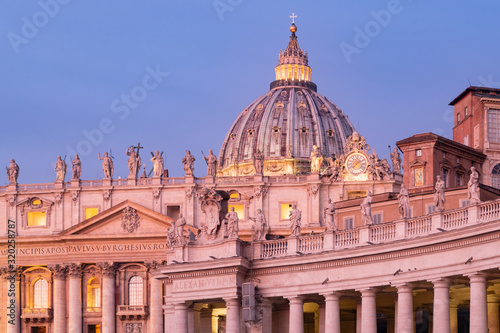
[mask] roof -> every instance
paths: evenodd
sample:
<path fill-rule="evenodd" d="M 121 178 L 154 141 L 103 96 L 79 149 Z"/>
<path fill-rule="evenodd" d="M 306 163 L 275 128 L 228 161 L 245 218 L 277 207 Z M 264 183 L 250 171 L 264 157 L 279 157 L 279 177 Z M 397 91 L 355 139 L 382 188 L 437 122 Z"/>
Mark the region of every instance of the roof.
<path fill-rule="evenodd" d="M 498 97 L 500 100 L 500 89 L 497 88 L 479 87 L 474 86 L 470 86 L 467 88 L 453 100 L 448 104 L 452 106 L 453 106 L 466 96 L 469 92 L 471 92 L 475 94 L 485 94 L 489 96 L 494 95 L 499 95 Z"/>

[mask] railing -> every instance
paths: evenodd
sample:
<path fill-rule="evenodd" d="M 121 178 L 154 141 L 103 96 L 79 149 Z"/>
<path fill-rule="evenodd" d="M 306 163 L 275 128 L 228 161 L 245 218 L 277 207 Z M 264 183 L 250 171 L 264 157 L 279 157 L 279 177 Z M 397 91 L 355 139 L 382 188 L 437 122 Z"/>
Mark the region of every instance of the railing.
<path fill-rule="evenodd" d="M 370 238 L 372 242 L 382 242 L 392 240 L 396 237 L 396 225 L 393 223 L 383 223 L 385 224 L 375 225 L 370 228 Z"/>
<path fill-rule="evenodd" d="M 318 234 L 320 235 L 310 236 L 299 237 L 299 251 L 302 252 L 313 252 L 322 251 L 324 246 L 324 239 L 322 234 Z"/>
<path fill-rule="evenodd" d="M 406 235 L 407 237 L 418 236 L 422 235 L 427 234 L 432 230 L 432 217 L 430 216 L 426 216 L 421 218 L 416 218 L 408 220 L 406 224 Z"/>
<path fill-rule="evenodd" d="M 443 228 L 448 229 L 463 226 L 467 224 L 468 222 L 468 210 L 466 209 L 462 209 L 456 211 L 448 212 L 443 214 Z"/>
<path fill-rule="evenodd" d="M 359 229 L 353 229 L 351 230 L 341 231 L 335 234 L 335 248 L 344 248 L 354 246 L 359 244 L 360 234 Z"/>
<path fill-rule="evenodd" d="M 96 312 L 101 312 L 101 308 L 99 307 L 86 307 L 85 310 L 87 312 L 93 313 Z"/>
<path fill-rule="evenodd" d="M 500 202 L 498 201 L 493 201 L 495 202 L 490 202 L 480 205 L 479 210 L 479 217 L 478 217 L 480 221 L 489 221 L 494 219 L 498 219 L 500 216 Z"/>
<path fill-rule="evenodd" d="M 283 256 L 287 254 L 288 248 L 288 244 L 287 239 L 278 239 L 280 240 L 265 241 L 261 243 L 262 248 L 260 256 L 260 258 L 268 258 L 272 257 Z"/>
<path fill-rule="evenodd" d="M 52 318 L 52 309 L 50 308 L 24 308 L 22 311 L 22 317 L 25 318 Z"/>

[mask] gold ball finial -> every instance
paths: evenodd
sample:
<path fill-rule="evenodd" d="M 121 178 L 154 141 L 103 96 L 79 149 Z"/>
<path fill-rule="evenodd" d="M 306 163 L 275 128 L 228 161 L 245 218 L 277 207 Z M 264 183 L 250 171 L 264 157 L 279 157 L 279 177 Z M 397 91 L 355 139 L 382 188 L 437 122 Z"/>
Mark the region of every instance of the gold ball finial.
<path fill-rule="evenodd" d="M 293 34 L 294 33 L 297 31 L 297 27 L 296 26 L 293 22 L 292 25 L 290 26 L 290 30 Z"/>

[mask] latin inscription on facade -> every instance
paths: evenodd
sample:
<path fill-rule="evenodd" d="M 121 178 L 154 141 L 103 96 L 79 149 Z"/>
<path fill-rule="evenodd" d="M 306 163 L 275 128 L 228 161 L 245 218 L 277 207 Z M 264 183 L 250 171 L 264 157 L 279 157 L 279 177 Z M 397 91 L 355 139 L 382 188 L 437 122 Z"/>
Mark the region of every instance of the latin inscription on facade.
<path fill-rule="evenodd" d="M 205 289 L 208 290 L 215 288 L 236 286 L 236 277 L 228 276 L 222 277 L 214 277 L 194 279 L 189 280 L 175 281 L 173 283 L 173 287 L 174 291 L 195 290 Z"/>

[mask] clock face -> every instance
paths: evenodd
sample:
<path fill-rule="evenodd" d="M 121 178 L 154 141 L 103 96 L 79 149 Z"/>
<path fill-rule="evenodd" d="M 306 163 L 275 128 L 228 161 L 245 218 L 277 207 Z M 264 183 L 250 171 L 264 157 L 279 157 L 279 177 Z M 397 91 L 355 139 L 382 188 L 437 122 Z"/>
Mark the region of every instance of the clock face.
<path fill-rule="evenodd" d="M 354 154 L 350 156 L 349 156 L 346 162 L 347 169 L 348 169 L 351 174 L 358 175 L 363 173 L 366 171 L 368 162 L 365 156 L 361 154 Z"/>

